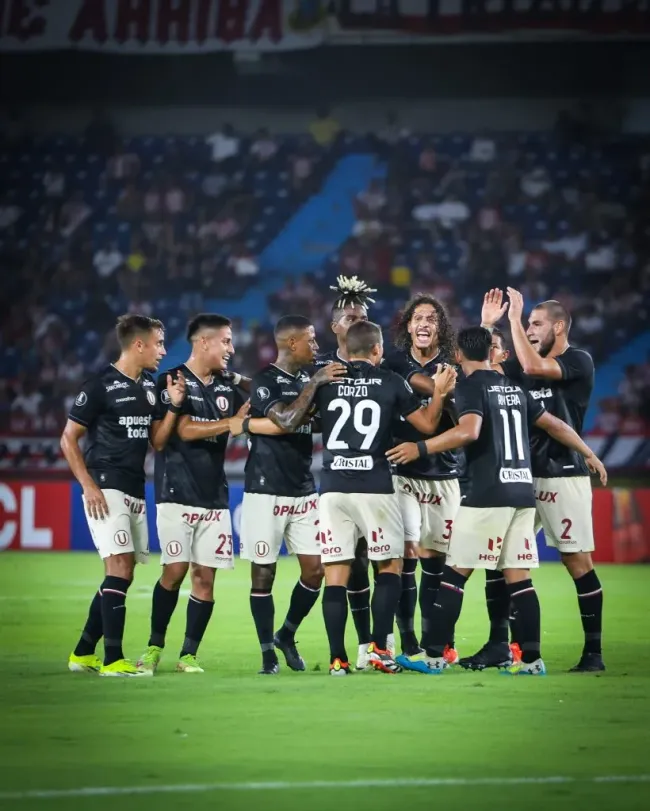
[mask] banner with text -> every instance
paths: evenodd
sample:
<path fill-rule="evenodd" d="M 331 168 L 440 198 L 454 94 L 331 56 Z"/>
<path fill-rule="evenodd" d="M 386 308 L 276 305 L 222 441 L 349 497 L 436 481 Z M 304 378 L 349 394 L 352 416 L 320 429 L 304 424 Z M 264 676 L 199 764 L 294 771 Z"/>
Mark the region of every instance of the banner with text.
<path fill-rule="evenodd" d="M 318 2 L 274 0 L 119 0 L 3 0 L 0 4 L 0 50 L 15 51 L 75 49 L 132 54 L 178 54 L 230 50 L 267 51 L 291 50 L 314 47 L 324 42 L 324 4 Z"/>
<path fill-rule="evenodd" d="M 0 550 L 45 551 L 61 551 L 66 550 L 93 551 L 94 547 L 86 521 L 80 488 L 76 483 L 56 482 L 17 481 L 13 482 L 0 482 Z M 597 562 L 620 563 L 650 562 L 650 489 L 613 488 L 593 490 L 593 517 L 596 548 L 594 558 Z M 230 486 L 230 506 L 232 517 L 234 550 L 238 555 L 243 491 L 241 483 Z M 156 512 L 152 485 L 147 485 L 146 494 L 148 526 L 151 552 L 160 552 L 156 529 Z M 546 546 L 541 532 L 538 541 L 540 561 L 559 560 L 556 551 Z"/>
<path fill-rule="evenodd" d="M 569 34 L 628 37 L 633 38 L 650 35 L 650 9 L 646 0 L 555 0 L 341 0 L 337 17 L 341 33 L 348 31 L 387 31 L 428 36 L 504 37 L 510 34 L 528 34 L 528 39 L 566 38 Z"/>

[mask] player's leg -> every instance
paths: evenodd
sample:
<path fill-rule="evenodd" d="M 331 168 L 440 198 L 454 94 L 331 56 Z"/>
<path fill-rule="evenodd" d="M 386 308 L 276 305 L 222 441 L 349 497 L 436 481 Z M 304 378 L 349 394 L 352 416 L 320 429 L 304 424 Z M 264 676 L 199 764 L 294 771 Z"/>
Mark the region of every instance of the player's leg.
<path fill-rule="evenodd" d="M 231 516 L 227 509 L 221 510 L 205 510 L 201 513 L 193 535 L 191 554 L 191 591 L 187 605 L 184 641 L 176 668 L 177 672 L 200 673 L 204 672 L 197 659 L 197 652 L 211 618 L 214 607 L 214 585 L 217 570 L 229 570 L 233 568 L 233 550 Z"/>
<path fill-rule="evenodd" d="M 352 563 L 349 581 L 347 587 L 349 605 L 358 639 L 358 650 L 356 668 L 362 670 L 367 666 L 367 652 L 371 639 L 370 608 L 370 592 L 369 565 L 366 538 L 359 538 L 355 552 L 355 557 Z"/>
<path fill-rule="evenodd" d="M 193 514 L 198 513 L 192 508 L 174 504 L 158 504 L 157 509 L 157 530 L 161 548 L 162 574 L 154 587 L 152 599 L 150 637 L 146 648 L 137 663 L 139 668 L 155 673 L 160 661 L 165 644 L 167 630 L 173 614 L 177 606 L 180 588 L 188 571 L 191 557 L 191 546 L 194 529 L 191 519 Z"/>
<path fill-rule="evenodd" d="M 102 611 L 101 606 L 102 590 L 100 585 L 91 602 L 88 615 L 80 638 L 69 658 L 68 669 L 72 672 L 98 673 L 103 661 L 95 653 L 97 645 L 103 635 Z"/>
<path fill-rule="evenodd" d="M 421 508 L 418 498 L 418 490 L 419 480 L 413 480 L 399 476 L 393 476 L 393 482 L 399 505 L 404 527 L 404 555 L 401 576 L 401 592 L 396 613 L 396 622 L 400 636 L 402 654 L 413 655 L 421 649 L 415 632 L 415 613 L 418 600 L 418 595 L 416 574 L 417 570 L 419 540 L 421 536 Z"/>
<path fill-rule="evenodd" d="M 584 636 L 583 650 L 579 663 L 571 670 L 575 672 L 596 672 L 606 669 L 602 657 L 602 634 L 603 592 L 601 583 L 594 568 L 591 553 L 595 550 L 592 513 L 592 493 L 590 480 L 586 476 L 561 478 L 536 479 L 535 486 L 538 511 L 541 519 L 547 545 L 558 549 L 563 563 L 573 580 L 576 589 Z"/>
<path fill-rule="evenodd" d="M 322 604 L 323 616 L 330 649 L 330 675 L 336 676 L 350 674 L 350 667 L 345 645 L 345 632 L 348 614 L 347 589 L 359 531 L 349 510 L 349 494 L 335 493 L 326 493 L 320 497 L 320 523 L 321 557 L 324 568 L 325 585 Z"/>
<path fill-rule="evenodd" d="M 272 590 L 285 527 L 286 511 L 281 517 L 282 507 L 288 507 L 291 500 L 269 495 L 244 493 L 242 507 L 242 516 L 240 537 L 241 547 L 240 554 L 242 559 L 251 560 L 251 578 L 250 607 L 262 654 L 262 667 L 258 673 L 265 675 L 276 675 L 279 671 L 279 664 L 273 640 L 274 634 L 275 611 Z"/>

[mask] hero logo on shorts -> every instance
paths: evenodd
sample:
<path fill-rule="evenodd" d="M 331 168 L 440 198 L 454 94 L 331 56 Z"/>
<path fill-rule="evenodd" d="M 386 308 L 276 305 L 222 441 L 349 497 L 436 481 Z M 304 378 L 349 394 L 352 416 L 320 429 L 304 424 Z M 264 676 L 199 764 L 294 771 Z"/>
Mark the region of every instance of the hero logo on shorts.
<path fill-rule="evenodd" d="M 532 475 L 529 468 L 519 469 L 501 468 L 499 474 L 499 478 L 502 483 L 533 483 Z"/>
<path fill-rule="evenodd" d="M 218 396 L 216 399 L 216 404 L 218 409 L 222 412 L 226 412 L 229 406 L 228 399 L 224 396 Z"/>
<path fill-rule="evenodd" d="M 156 400 L 154 392 L 150 390 L 147 390 L 146 393 L 147 399 L 150 405 L 154 406 L 156 404 Z"/>
<path fill-rule="evenodd" d="M 182 547 L 179 541 L 172 541 L 167 544 L 166 549 L 167 555 L 171 557 L 175 557 L 181 555 Z"/>
<path fill-rule="evenodd" d="M 269 398 L 270 396 L 270 392 L 268 388 L 264 387 L 258 387 L 256 391 L 257 394 L 260 399 L 261 400 L 265 400 Z"/>
<path fill-rule="evenodd" d="M 171 400 L 169 393 L 166 389 L 162 391 L 161 395 L 161 399 L 163 403 L 167 405 L 170 404 Z"/>
<path fill-rule="evenodd" d="M 87 402 L 87 396 L 85 392 L 81 391 L 75 400 L 75 405 L 76 405 L 80 407 L 84 406 Z"/>

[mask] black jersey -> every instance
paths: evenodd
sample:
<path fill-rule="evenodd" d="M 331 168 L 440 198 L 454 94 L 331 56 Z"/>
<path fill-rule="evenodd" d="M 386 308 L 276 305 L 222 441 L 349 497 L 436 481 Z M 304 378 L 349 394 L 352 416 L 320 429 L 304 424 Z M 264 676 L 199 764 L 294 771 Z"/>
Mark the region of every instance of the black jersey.
<path fill-rule="evenodd" d="M 228 497 L 228 484 L 223 465 L 229 433 L 200 440 L 185 442 L 174 431 L 163 451 L 156 453 L 154 475 L 156 503 L 173 503 L 205 509 L 227 509 L 229 504 Z M 184 375 L 186 382 L 186 397 L 183 403 L 181 414 L 190 416 L 191 420 L 200 422 L 221 420 L 233 416 L 243 403 L 243 398 L 232 382 L 217 373 L 207 385 L 184 364 L 159 375 L 157 386 L 158 409 L 154 419 L 163 419 L 170 401 L 166 388 L 166 378 L 169 373 L 175 379 L 179 371 Z"/>
<path fill-rule="evenodd" d="M 368 362 L 356 360 L 348 364 L 349 374 L 318 389 L 315 400 L 320 413 L 324 447 L 321 492 L 373 493 L 394 493 L 390 466 L 385 454 L 393 445 L 393 422 L 397 417 L 409 415 L 421 406 L 407 381 L 392 371 L 382 366 L 377 367 Z"/>
<path fill-rule="evenodd" d="M 133 380 L 111 364 L 85 382 L 75 400 L 69 415 L 69 419 L 89 429 L 84 454 L 87 469 L 94 482 L 102 489 L 115 489 L 137 498 L 144 498 L 145 476 L 144 465 L 149 443 L 150 429 L 156 406 L 155 381 L 148 372 L 143 372 L 139 380 Z"/>
<path fill-rule="evenodd" d="M 417 479 L 437 480 L 459 478 L 463 461 L 463 455 L 457 451 L 448 451 L 418 459 L 406 465 L 396 465 L 395 470 L 396 475 Z M 440 364 L 451 363 L 451 359 L 440 354 L 423 365 L 415 359 L 410 350 L 396 350 L 385 356 L 383 365 L 409 380 L 415 374 L 423 374 L 429 377 L 433 376 Z M 396 442 L 416 442 L 427 439 L 430 435 L 423 435 L 401 417 L 394 422 L 393 433 Z M 446 407 L 442 414 L 436 434 L 443 433 L 456 425 L 452 415 Z M 427 397 L 421 397 L 421 405 L 426 406 L 431 399 Z M 448 401 L 453 403 L 453 395 Z"/>
<path fill-rule="evenodd" d="M 272 436 L 250 434 L 250 449 L 245 469 L 245 492 L 297 497 L 313 494 L 316 489 L 311 469 L 312 457 L 312 425 L 308 423 L 300 426 L 291 434 Z M 251 381 L 250 417 L 264 417 L 275 403 L 292 403 L 309 381 L 309 375 L 302 370 L 294 375 L 283 370 L 274 364 L 270 364 L 255 375 Z"/>
<path fill-rule="evenodd" d="M 313 368 L 316 372 L 321 368 L 336 362 L 337 363 L 347 364 L 347 361 L 341 358 L 338 349 L 320 353 L 318 353 L 315 358 L 313 364 Z"/>
<path fill-rule="evenodd" d="M 495 371 L 480 370 L 457 382 L 455 392 L 459 419 L 465 414 L 477 414 L 483 418 L 479 438 L 466 446 L 466 474 L 461 480 L 462 507 L 535 507 L 529 440 L 529 428 L 545 411 L 543 404 L 534 398 L 520 385 Z"/>
<path fill-rule="evenodd" d="M 506 360 L 502 365 L 504 374 L 526 387 L 533 398 L 541 403 L 549 413 L 564 421 L 578 433 L 582 433 L 584 421 L 594 384 L 594 366 L 591 354 L 569 346 L 563 354 L 555 358 L 562 371 L 562 379 L 537 378 L 525 375 L 517 358 Z M 543 430 L 532 428 L 531 435 L 532 467 L 534 476 L 543 478 L 577 476 L 588 476 L 589 472 L 583 456 L 556 441 Z"/>

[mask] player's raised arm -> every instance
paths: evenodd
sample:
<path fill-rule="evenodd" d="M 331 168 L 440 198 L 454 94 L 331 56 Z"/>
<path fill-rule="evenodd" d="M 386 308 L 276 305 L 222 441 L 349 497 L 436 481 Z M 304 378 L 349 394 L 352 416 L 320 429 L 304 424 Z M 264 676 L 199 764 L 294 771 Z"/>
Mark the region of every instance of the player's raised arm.
<path fill-rule="evenodd" d="M 346 375 L 348 371 L 345 365 L 337 363 L 332 363 L 320 369 L 310 380 L 296 400 L 289 404 L 277 402 L 268 410 L 267 415 L 278 427 L 289 433 L 294 431 L 302 422 L 312 404 L 313 399 L 319 387 Z"/>
<path fill-rule="evenodd" d="M 603 486 L 607 485 L 607 472 L 601 460 L 595 455 L 591 449 L 581 438 L 576 431 L 563 421 L 545 411 L 534 421 L 535 426 L 544 430 L 555 440 L 569 448 L 581 454 L 584 458 L 590 471 L 598 475 Z"/>
<path fill-rule="evenodd" d="M 186 382 L 183 374 L 179 371 L 174 381 L 169 373 L 165 378 L 165 388 L 160 392 L 158 397 L 159 409 L 154 415 L 150 433 L 150 443 L 155 450 L 159 452 L 164 449 L 176 426 L 178 416 L 181 412 L 186 393 Z"/>

